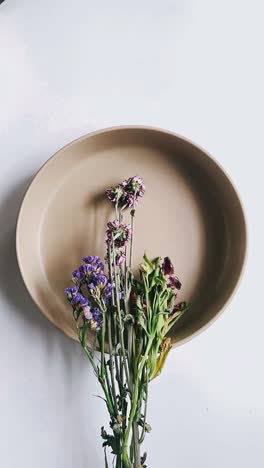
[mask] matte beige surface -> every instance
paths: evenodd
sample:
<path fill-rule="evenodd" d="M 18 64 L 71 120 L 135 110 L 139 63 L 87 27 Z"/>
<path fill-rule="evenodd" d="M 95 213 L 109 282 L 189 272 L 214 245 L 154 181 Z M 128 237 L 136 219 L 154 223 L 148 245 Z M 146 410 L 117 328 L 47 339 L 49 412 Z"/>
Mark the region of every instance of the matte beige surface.
<path fill-rule="evenodd" d="M 221 169 L 203 150 L 180 136 L 157 129 L 138 127 L 119 127 L 90 134 L 66 146 L 45 164 L 35 177 L 26 194 L 20 211 L 17 228 L 17 254 L 22 276 L 33 299 L 47 318 L 72 338 L 76 338 L 71 310 L 64 296 L 64 288 L 70 285 L 71 271 L 79 265 L 83 256 L 95 254 L 104 257 L 104 234 L 106 221 L 114 218 L 114 212 L 104 196 L 105 188 L 130 176 L 139 175 L 143 177 L 147 190 L 138 208 L 136 216 L 136 237 L 134 267 L 139 263 L 145 250 L 149 257 L 169 255 L 173 261 L 178 275 L 184 285 L 179 294 L 179 300 L 192 301 L 192 310 L 178 324 L 172 334 L 174 344 L 179 344 L 195 335 L 217 317 L 235 289 L 244 263 L 246 244 L 245 220 L 239 199 L 230 181 Z"/>

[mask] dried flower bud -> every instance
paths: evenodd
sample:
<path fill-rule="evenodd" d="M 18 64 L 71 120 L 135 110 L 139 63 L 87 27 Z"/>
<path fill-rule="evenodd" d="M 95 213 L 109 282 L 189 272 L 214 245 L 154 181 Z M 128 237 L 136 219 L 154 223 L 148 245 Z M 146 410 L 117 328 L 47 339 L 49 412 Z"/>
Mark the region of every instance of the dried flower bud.
<path fill-rule="evenodd" d="M 142 262 L 139 266 L 139 270 L 144 273 L 147 273 L 148 271 L 147 266 L 143 263 Z"/>

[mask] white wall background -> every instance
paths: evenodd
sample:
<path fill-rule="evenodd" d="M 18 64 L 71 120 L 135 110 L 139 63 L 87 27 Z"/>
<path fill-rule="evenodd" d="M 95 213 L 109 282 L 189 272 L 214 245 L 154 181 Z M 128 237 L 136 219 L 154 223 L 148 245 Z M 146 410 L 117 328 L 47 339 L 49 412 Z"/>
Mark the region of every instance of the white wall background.
<path fill-rule="evenodd" d="M 32 175 L 47 158 L 63 145 L 82 134 L 101 127 L 119 124 L 145 124 L 164 127 L 190 137 L 210 151 L 229 173 L 238 187 L 247 212 L 250 240 L 248 264 L 240 289 L 222 317 L 207 331 L 188 344 L 173 351 L 163 375 L 152 385 L 149 421 L 153 427 L 145 448 L 149 449 L 149 467 L 212 468 L 263 468 L 264 394 L 263 339 L 264 317 L 262 292 L 263 288 L 264 233 L 263 212 L 264 185 L 263 180 L 263 68 L 263 2 L 238 0 L 134 0 L 129 2 L 118 0 L 6 0 L 0 7 L 0 316 L 0 463 L 3 468 L 94 468 L 103 466 L 99 429 L 106 419 L 103 403 L 93 397 L 98 389 L 90 368 L 78 345 L 65 337 L 40 314 L 25 291 L 17 269 L 14 250 L 15 221 L 22 195 Z"/>

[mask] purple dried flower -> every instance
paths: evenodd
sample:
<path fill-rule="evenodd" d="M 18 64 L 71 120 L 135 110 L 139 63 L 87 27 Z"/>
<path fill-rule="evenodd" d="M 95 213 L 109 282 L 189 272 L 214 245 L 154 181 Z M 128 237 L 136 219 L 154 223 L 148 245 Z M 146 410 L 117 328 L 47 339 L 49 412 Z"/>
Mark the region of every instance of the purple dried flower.
<path fill-rule="evenodd" d="M 167 279 L 167 285 L 172 289 L 176 289 L 180 290 L 182 285 L 178 277 L 174 276 L 169 276 Z"/>
<path fill-rule="evenodd" d="M 82 295 L 82 294 L 78 292 L 75 296 L 74 294 L 72 301 L 73 301 L 73 304 L 77 305 L 75 306 L 86 307 L 90 305 L 90 304 L 89 300 Z"/>
<path fill-rule="evenodd" d="M 106 230 L 107 237 L 107 241 L 105 241 L 109 244 L 112 240 L 113 238 L 114 244 L 115 246 L 119 248 L 124 247 L 128 243 L 131 238 L 131 224 L 119 223 L 119 221 L 115 220 L 115 221 L 107 223 L 107 232 Z"/>
<path fill-rule="evenodd" d="M 105 193 L 107 197 L 113 204 L 117 204 L 119 207 L 119 203 L 120 199 L 124 196 L 124 188 L 122 184 L 118 184 L 117 186 L 113 187 L 110 188 L 105 191 Z"/>
<path fill-rule="evenodd" d="M 88 287 L 90 291 L 90 294 L 95 297 L 101 297 L 105 303 L 110 298 L 112 291 L 112 286 L 108 279 L 104 274 L 100 273 L 99 274 L 93 273 L 90 278 L 91 282 L 87 284 Z"/>
<path fill-rule="evenodd" d="M 126 207 L 131 208 L 137 205 L 139 198 L 143 196 L 145 192 L 145 186 L 144 186 L 142 178 L 139 176 L 135 176 L 128 179 L 129 180 L 124 180 L 121 184 L 123 188 L 124 192 L 124 193 L 120 199 L 122 206 Z"/>
<path fill-rule="evenodd" d="M 165 276 L 172 275 L 174 274 L 174 267 L 169 257 L 165 257 L 162 265 L 162 269 Z"/>
<path fill-rule="evenodd" d="M 94 265 L 90 264 L 85 264 L 80 267 L 84 272 L 85 276 L 89 276 L 94 272 L 96 271 L 96 267 Z"/>
<path fill-rule="evenodd" d="M 93 275 L 93 278 L 95 278 L 97 285 L 97 286 L 102 287 L 104 287 L 106 285 L 107 281 L 107 277 L 103 274 L 98 274 L 100 275 Z"/>
<path fill-rule="evenodd" d="M 113 287 L 111 283 L 108 283 L 105 288 L 104 291 L 104 299 L 107 300 L 111 297 L 113 289 Z"/>
<path fill-rule="evenodd" d="M 178 277 L 174 275 L 174 267 L 169 257 L 165 257 L 162 266 L 162 270 L 167 280 L 167 285 L 172 289 L 176 289 L 180 290 L 182 285 Z"/>
<path fill-rule="evenodd" d="M 93 317 L 90 306 L 87 306 L 83 308 L 83 312 L 85 317 L 87 320 L 91 320 Z"/>
<path fill-rule="evenodd" d="M 90 306 L 90 301 L 79 292 L 78 287 L 74 286 L 75 287 L 67 288 L 66 287 L 65 292 L 67 296 L 67 297 L 71 304 L 73 308 L 74 309 L 78 309 L 79 311 L 83 311 L 84 314 L 87 319 L 89 318 Z"/>
<path fill-rule="evenodd" d="M 145 191 L 145 186 L 141 177 L 139 176 L 135 176 L 130 178 L 126 181 L 125 190 L 125 191 L 134 195 L 137 197 L 141 197 L 144 195 Z"/>
<path fill-rule="evenodd" d="M 88 256 L 81 259 L 85 262 L 87 270 L 93 271 L 97 271 L 97 272 L 105 270 L 104 269 L 104 265 L 99 256 Z"/>
<path fill-rule="evenodd" d="M 76 296 L 79 290 L 77 286 L 72 286 L 74 287 L 70 287 L 65 289 L 65 293 L 67 297 L 67 299 L 71 301 L 72 300 L 74 296 Z"/>
<path fill-rule="evenodd" d="M 85 272 L 82 264 L 80 267 L 72 272 L 72 281 L 77 284 L 82 284 L 85 278 Z"/>
<path fill-rule="evenodd" d="M 145 187 L 142 178 L 139 176 L 134 176 L 122 182 L 114 187 L 112 187 L 105 192 L 108 199 L 114 204 L 123 209 L 126 208 L 131 208 L 137 204 L 139 197 L 143 196 L 145 192 Z"/>
<path fill-rule="evenodd" d="M 95 308 L 92 309 L 92 315 L 93 321 L 94 321 L 96 325 L 96 329 L 99 330 L 102 328 L 102 323 L 103 319 L 101 310 L 100 309 L 95 307 Z"/>

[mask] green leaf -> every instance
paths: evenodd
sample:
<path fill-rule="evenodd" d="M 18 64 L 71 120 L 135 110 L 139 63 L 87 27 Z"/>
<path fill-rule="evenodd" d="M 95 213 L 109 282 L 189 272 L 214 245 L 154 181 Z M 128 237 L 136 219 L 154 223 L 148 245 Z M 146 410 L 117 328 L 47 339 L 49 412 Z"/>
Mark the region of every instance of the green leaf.
<path fill-rule="evenodd" d="M 147 274 L 149 274 L 155 269 L 155 265 L 149 260 L 146 254 L 144 254 L 143 258 L 147 267 Z"/>
<path fill-rule="evenodd" d="M 138 313 L 137 317 L 139 325 L 140 325 L 148 336 L 150 336 L 147 330 L 143 317 L 141 313 Z"/>

